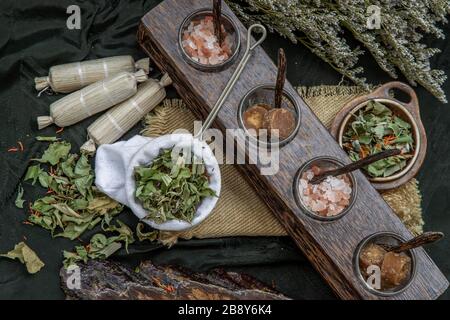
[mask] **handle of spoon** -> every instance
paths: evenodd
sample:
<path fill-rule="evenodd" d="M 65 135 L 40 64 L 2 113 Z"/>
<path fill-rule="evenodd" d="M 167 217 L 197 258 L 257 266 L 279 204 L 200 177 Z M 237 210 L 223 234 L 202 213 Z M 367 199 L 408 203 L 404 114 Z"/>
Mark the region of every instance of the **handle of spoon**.
<path fill-rule="evenodd" d="M 199 131 L 195 136 L 195 138 L 202 139 L 203 134 L 211 125 L 234 86 L 242 72 L 248 61 L 251 55 L 253 50 L 265 40 L 267 33 L 265 27 L 260 24 L 254 24 L 249 27 L 247 34 L 247 47 L 245 52 L 241 60 L 221 94 L 212 109 Z M 255 43 L 251 44 L 252 34 L 253 30 L 257 28 L 262 29 L 262 35 Z"/>
<path fill-rule="evenodd" d="M 328 176 L 337 176 L 351 172 L 362 168 L 372 163 L 389 157 L 394 156 L 401 154 L 401 150 L 397 149 L 389 149 L 391 150 L 386 150 L 367 157 L 359 160 L 350 164 L 336 169 L 330 170 L 323 172 L 316 176 L 311 179 L 310 183 L 315 184 L 319 183 L 324 180 Z"/>
<path fill-rule="evenodd" d="M 278 52 L 278 69 L 276 83 L 275 88 L 275 92 L 274 107 L 277 108 L 281 108 L 281 104 L 283 95 L 283 90 L 286 78 L 286 71 L 287 65 L 286 58 L 284 50 L 281 47 Z"/>
<path fill-rule="evenodd" d="M 221 0 L 213 0 L 213 18 L 214 28 L 214 32 L 218 40 L 219 46 L 223 45 L 222 44 L 222 40 L 221 23 Z"/>
<path fill-rule="evenodd" d="M 444 237 L 444 234 L 441 232 L 424 232 L 424 233 L 410 240 L 393 247 L 388 250 L 398 253 L 416 248 L 428 244 L 438 241 Z"/>

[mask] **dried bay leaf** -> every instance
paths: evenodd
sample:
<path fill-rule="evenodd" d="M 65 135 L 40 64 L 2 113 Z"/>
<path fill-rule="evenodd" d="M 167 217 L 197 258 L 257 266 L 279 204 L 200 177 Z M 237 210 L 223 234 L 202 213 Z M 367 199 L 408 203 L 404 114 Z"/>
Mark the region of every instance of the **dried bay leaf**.
<path fill-rule="evenodd" d="M 60 139 L 54 136 L 37 136 L 36 139 L 37 141 L 46 142 L 55 142 L 59 140 Z"/>
<path fill-rule="evenodd" d="M 85 231 L 93 228 L 104 220 L 111 221 L 112 217 L 122 212 L 123 206 L 100 192 L 93 186 L 94 176 L 88 157 L 84 155 L 70 154 L 70 143 L 62 141 L 50 144 L 39 161 L 52 165 L 48 174 L 39 165 L 30 167 L 29 179 L 38 179 L 42 187 L 48 188 L 48 195 L 34 201 L 32 207 L 32 213 L 27 220 L 34 224 L 51 231 L 52 235 L 56 237 L 64 237 L 72 240 L 82 235 Z"/>
<path fill-rule="evenodd" d="M 21 243 L 16 244 L 13 250 L 5 254 L 0 254 L 0 257 L 5 257 L 11 259 L 18 259 L 21 263 L 26 265 L 27 270 L 29 274 L 34 274 L 40 271 L 45 265 L 40 259 L 34 251 L 23 242 L 19 242 Z"/>
<path fill-rule="evenodd" d="M 32 185 L 34 185 L 38 179 L 40 175 L 43 171 L 40 167 L 40 165 L 32 165 L 34 166 L 29 166 L 25 175 L 24 180 L 25 181 L 32 180 Z"/>
<path fill-rule="evenodd" d="M 143 232 L 144 226 L 144 224 L 142 223 L 138 223 L 136 227 L 136 234 L 140 242 L 147 240 L 152 241 L 156 240 L 158 236 L 158 231 L 154 230 L 153 230 L 149 232 Z"/>
<path fill-rule="evenodd" d="M 25 200 L 23 198 L 24 191 L 22 186 L 19 183 L 17 196 L 15 202 L 15 206 L 19 208 L 23 208 L 23 207 Z"/>
<path fill-rule="evenodd" d="M 63 141 L 61 142 L 55 142 L 51 144 L 40 159 L 33 159 L 35 160 L 44 163 L 48 163 L 51 165 L 56 165 L 62 159 L 66 157 L 69 153 L 71 149 L 71 144 L 68 142 Z"/>

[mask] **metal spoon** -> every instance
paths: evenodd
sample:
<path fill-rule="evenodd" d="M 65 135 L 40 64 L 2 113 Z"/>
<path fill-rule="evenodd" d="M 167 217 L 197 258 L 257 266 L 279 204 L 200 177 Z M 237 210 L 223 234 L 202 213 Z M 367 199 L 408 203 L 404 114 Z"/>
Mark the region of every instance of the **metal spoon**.
<path fill-rule="evenodd" d="M 242 58 L 233 74 L 225 87 L 222 92 L 202 126 L 198 132 L 194 137 L 201 140 L 204 133 L 211 125 L 224 103 L 234 86 L 239 78 L 251 55 L 254 49 L 264 41 L 266 37 L 267 33 L 265 27 L 260 24 L 254 24 L 249 27 L 247 34 L 247 47 L 245 52 Z M 257 28 L 261 29 L 262 33 L 261 37 L 254 43 L 251 43 L 252 39 L 252 31 Z"/>

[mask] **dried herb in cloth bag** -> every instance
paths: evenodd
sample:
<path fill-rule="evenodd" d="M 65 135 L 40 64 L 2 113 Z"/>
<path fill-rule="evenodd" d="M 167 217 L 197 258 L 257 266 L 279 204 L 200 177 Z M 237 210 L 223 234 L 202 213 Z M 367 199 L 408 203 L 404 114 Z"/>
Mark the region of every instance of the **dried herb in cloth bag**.
<path fill-rule="evenodd" d="M 61 127 L 69 126 L 93 115 L 97 113 L 105 110 L 133 96 L 137 91 L 137 83 L 147 81 L 147 76 L 145 71 L 141 70 L 135 73 L 122 72 L 103 80 L 90 85 L 59 100 L 51 104 L 50 109 L 50 116 L 41 116 L 37 118 L 38 126 L 40 130 L 54 123 Z"/>
<path fill-rule="evenodd" d="M 172 159 L 172 149 L 166 149 L 148 165 L 139 166 L 134 169 L 136 184 L 135 197 L 142 203 L 142 207 L 149 212 L 147 218 L 159 223 L 165 223 L 167 220 L 178 219 L 191 223 L 194 217 L 198 206 L 204 198 L 216 196 L 216 192 L 209 187 L 209 179 L 204 166 L 203 162 L 198 163 L 186 164 L 183 156 L 179 157 L 175 164 Z"/>
<path fill-rule="evenodd" d="M 134 126 L 141 119 L 164 99 L 166 95 L 165 87 L 173 83 L 169 76 L 165 73 L 160 81 L 150 79 L 139 86 L 136 94 L 127 100 L 111 109 L 99 118 L 87 128 L 89 140 L 80 149 L 90 153 L 95 152 L 96 145 L 107 144 L 115 142 Z"/>
<path fill-rule="evenodd" d="M 50 88 L 55 92 L 64 93 L 68 93 L 72 92 L 121 72 L 128 72 L 133 73 L 142 69 L 147 75 L 149 71 L 149 58 L 140 59 L 136 63 L 130 55 L 125 56 L 118 56 L 79 62 L 65 64 L 54 66 L 50 68 L 48 76 L 35 78 L 35 86 L 36 90 L 41 91 Z"/>

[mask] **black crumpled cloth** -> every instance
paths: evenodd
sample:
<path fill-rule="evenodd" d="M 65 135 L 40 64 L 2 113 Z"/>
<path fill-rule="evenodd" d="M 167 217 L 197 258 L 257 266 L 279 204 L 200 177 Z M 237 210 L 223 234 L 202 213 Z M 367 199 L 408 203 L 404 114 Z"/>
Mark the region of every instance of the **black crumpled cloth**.
<path fill-rule="evenodd" d="M 44 151 L 47 144 L 34 141 L 36 135 L 54 135 L 56 128 L 52 126 L 41 131 L 37 131 L 36 116 L 48 115 L 48 106 L 63 95 L 50 96 L 45 94 L 38 98 L 34 86 L 34 77 L 46 75 L 50 66 L 58 64 L 110 56 L 128 54 L 137 59 L 145 56 L 136 42 L 136 34 L 139 18 L 160 2 L 140 0 L 0 0 L 0 7 L 0 242 L 0 252 L 9 251 L 17 243 L 26 239 L 27 244 L 36 251 L 46 265 L 39 274 L 29 275 L 20 263 L 0 258 L 0 299 L 60 299 L 65 298 L 59 286 L 59 270 L 62 264 L 62 250 L 71 250 L 78 242 L 60 238 L 52 239 L 48 231 L 21 223 L 26 219 L 26 209 L 17 209 L 14 204 L 18 185 L 27 168 L 29 159 Z M 129 252 L 121 251 L 113 258 L 133 267 L 146 258 L 156 263 L 175 264 L 201 271 L 216 267 L 248 273 L 275 287 L 287 296 L 297 299 L 332 299 L 336 297 L 290 239 L 270 237 L 244 238 L 232 238 L 182 241 L 170 249 L 155 244 L 131 245 Z M 306 50 L 272 34 L 263 46 L 273 58 L 279 46 L 285 47 L 289 59 L 288 76 L 293 84 L 310 85 L 339 83 L 340 76 Z M 86 127 L 98 117 L 94 116 L 64 130 L 62 138 L 71 142 L 75 152 L 86 139 Z M 67 6 L 80 5 L 82 18 L 81 30 L 68 30 L 66 26 Z M 450 272 L 448 242 L 435 247 L 435 258 L 448 275 Z M 46 191 L 23 182 L 25 200 L 34 200 Z M 449 219 L 434 211 L 433 219 L 441 231 L 444 227 L 450 232 Z M 449 71 L 450 49 L 447 44 L 439 65 Z M 126 209 L 119 218 L 134 227 L 138 220 Z M 24 153 L 7 153 L 7 148 L 16 146 L 19 139 L 25 147 Z M 440 198 L 445 203 L 439 210 L 449 209 L 449 196 Z M 124 137 L 124 140 L 135 134 L 141 129 L 139 125 Z M 448 163 L 441 174 L 450 176 Z M 424 95 L 431 104 L 439 104 L 428 95 Z M 174 98 L 177 94 L 171 88 L 167 95 Z M 374 83 L 388 80 L 381 75 Z M 83 236 L 84 242 L 89 239 L 94 232 Z M 449 120 L 446 124 L 450 123 L 449 117 L 442 116 L 441 121 Z M 448 183 L 443 192 L 449 194 Z M 156 70 L 151 76 L 160 76 Z"/>

